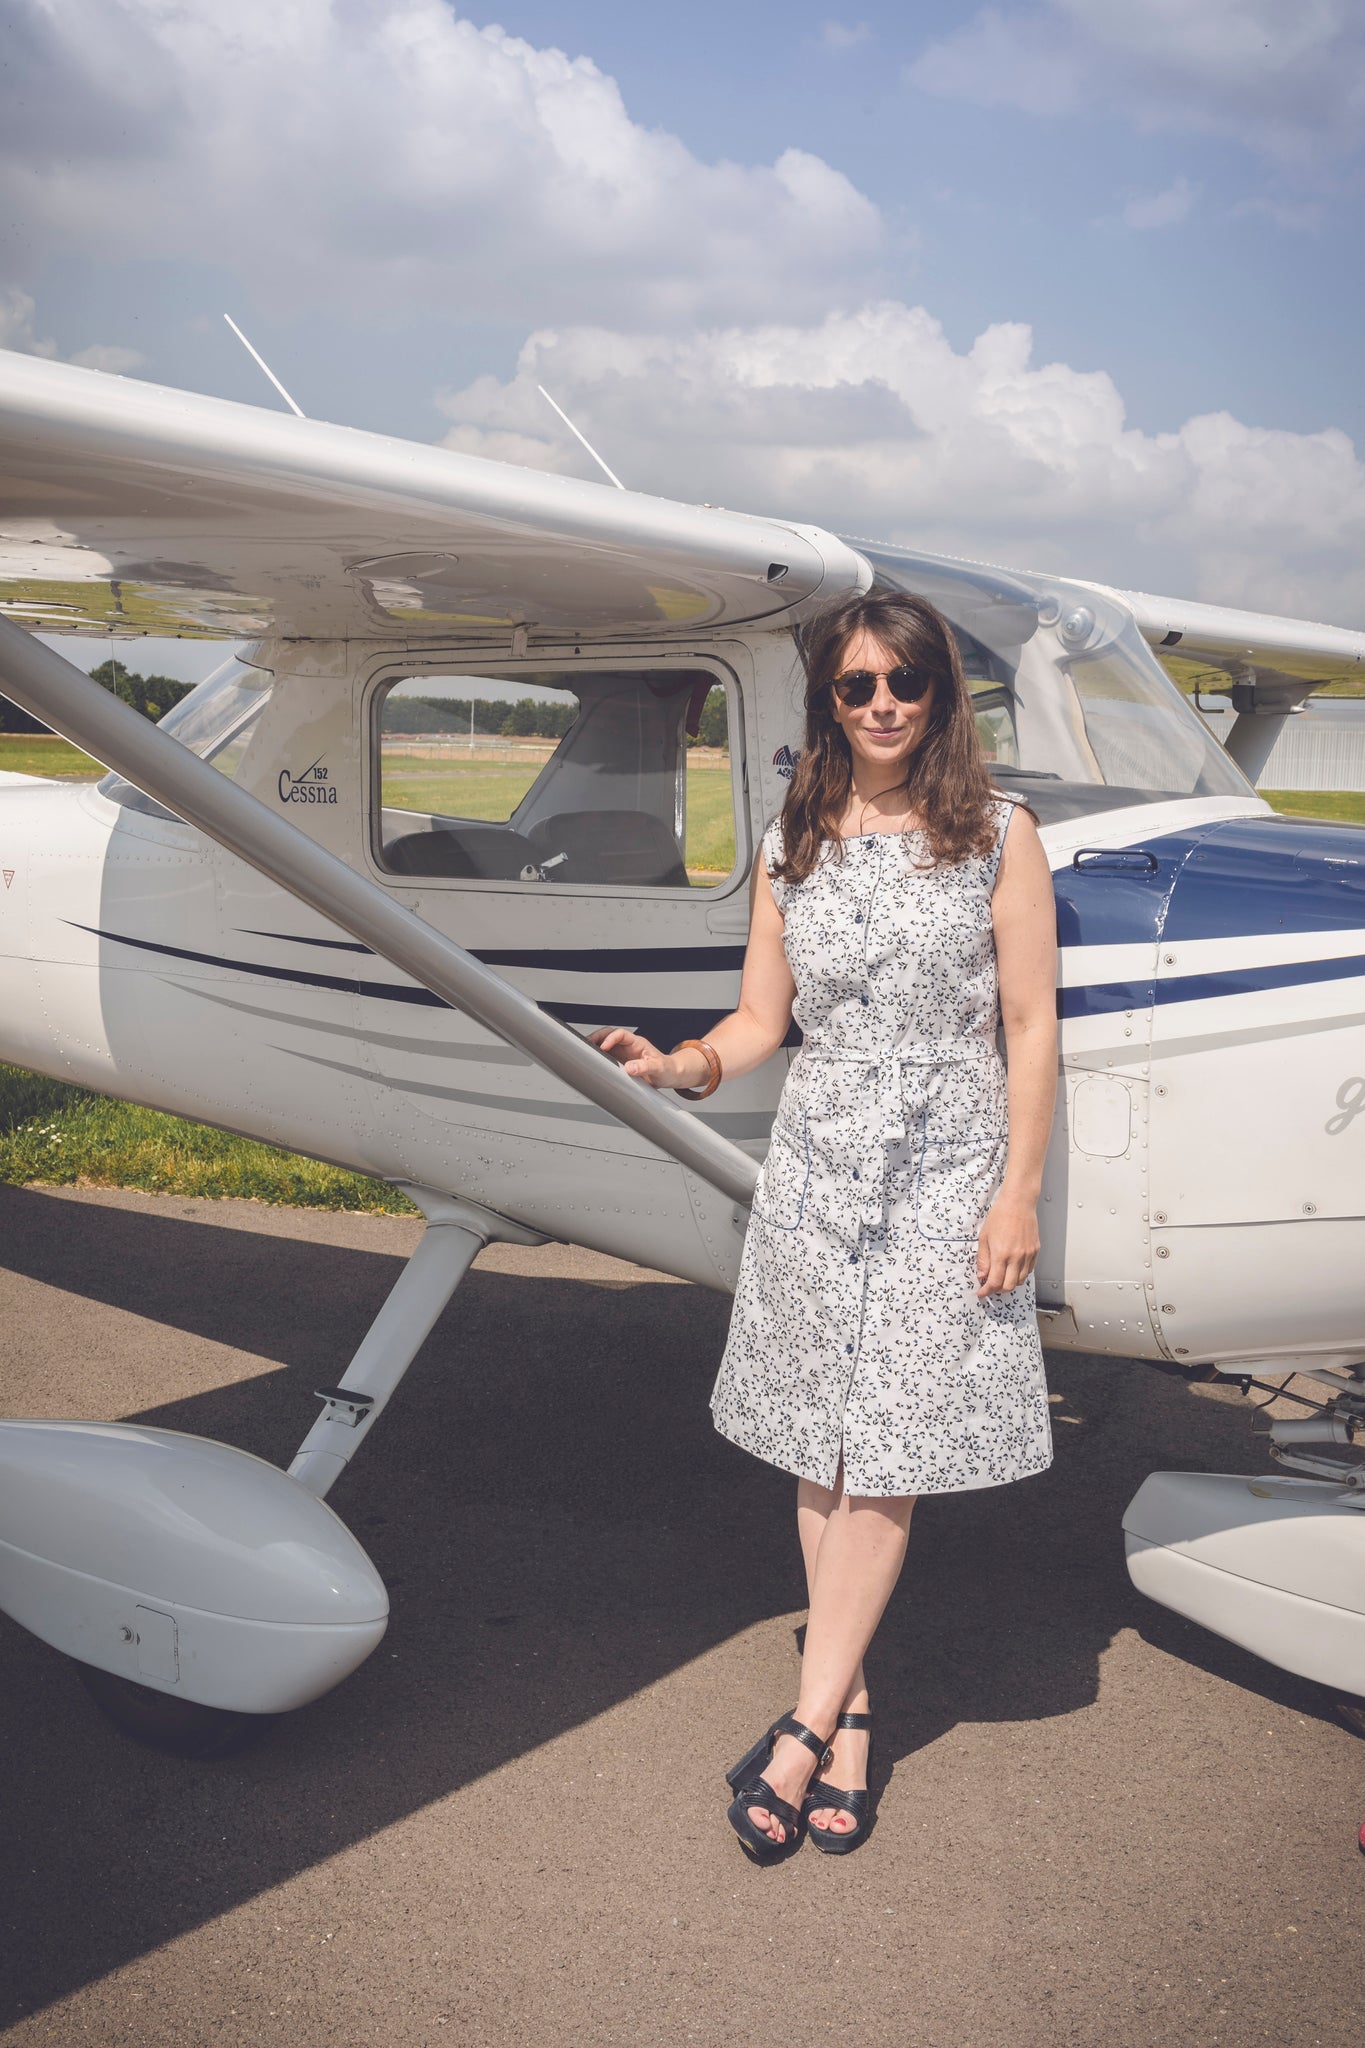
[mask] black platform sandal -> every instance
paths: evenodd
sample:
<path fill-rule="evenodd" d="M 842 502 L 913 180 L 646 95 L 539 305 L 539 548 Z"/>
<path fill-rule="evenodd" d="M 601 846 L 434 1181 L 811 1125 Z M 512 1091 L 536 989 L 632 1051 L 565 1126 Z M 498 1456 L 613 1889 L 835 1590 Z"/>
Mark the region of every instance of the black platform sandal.
<path fill-rule="evenodd" d="M 830 1746 L 790 1713 L 778 1719 L 764 1736 L 726 1774 L 726 1782 L 735 1794 L 726 1815 L 748 1857 L 759 1864 L 773 1863 L 795 1852 L 804 1832 L 803 1812 L 778 1796 L 761 1773 L 770 1762 L 778 1736 L 785 1734 L 793 1736 L 817 1757 L 817 1768 L 826 1767 L 833 1760 Z M 760 1805 L 783 1825 L 786 1838 L 780 1843 L 759 1829 L 750 1818 L 749 1808 Z"/>
<path fill-rule="evenodd" d="M 813 1846 L 827 1854 L 849 1854 L 867 1839 L 873 1825 L 868 1789 L 848 1791 L 823 1781 L 813 1779 L 803 1802 L 802 1819 Z M 842 1830 L 813 1825 L 810 1819 L 812 1811 L 823 1809 L 842 1810 L 855 1816 L 855 1826 Z M 837 1724 L 838 1729 L 872 1730 L 872 1714 L 840 1713 Z"/>

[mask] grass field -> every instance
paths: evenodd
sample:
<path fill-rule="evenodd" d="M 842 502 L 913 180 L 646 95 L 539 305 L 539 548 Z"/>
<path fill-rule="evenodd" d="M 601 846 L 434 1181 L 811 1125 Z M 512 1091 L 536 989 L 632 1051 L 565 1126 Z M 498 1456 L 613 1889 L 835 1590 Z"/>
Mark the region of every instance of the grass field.
<path fill-rule="evenodd" d="M 38 776 L 77 780 L 96 779 L 106 772 L 102 765 L 55 735 L 5 735 L 0 735 L 0 770 Z"/>
<path fill-rule="evenodd" d="M 236 1197 L 292 1206 L 415 1214 L 408 1202 L 387 1185 L 175 1117 L 103 1097 L 0 1064 L 0 1183 L 127 1187 L 189 1196 Z"/>
<path fill-rule="evenodd" d="M 1276 810 L 1289 815 L 1296 815 L 1353 824 L 1365 824 L 1365 792 L 1349 791 L 1275 791 L 1263 789 L 1259 792 Z"/>

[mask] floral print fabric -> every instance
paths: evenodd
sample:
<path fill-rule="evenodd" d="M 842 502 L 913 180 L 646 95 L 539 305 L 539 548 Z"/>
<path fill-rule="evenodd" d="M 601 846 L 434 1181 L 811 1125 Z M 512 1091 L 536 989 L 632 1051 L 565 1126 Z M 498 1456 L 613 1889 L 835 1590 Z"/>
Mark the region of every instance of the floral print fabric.
<path fill-rule="evenodd" d="M 998 989 L 990 900 L 1012 805 L 1000 798 L 993 853 L 932 867 L 923 833 L 863 835 L 827 845 L 816 869 L 799 885 L 773 880 L 803 1038 L 783 1090 L 745 1241 L 729 1334 L 711 1404 L 717 1428 L 732 1441 L 778 1467 L 832 1487 L 842 1457 L 846 1492 L 893 1496 L 991 1487 L 1044 1470 L 1052 1459 L 1049 1418 L 1032 1278 L 1009 1294 L 976 1298 L 976 1237 L 1004 1174 L 1008 1133 L 1003 1064 L 997 1051 Z M 781 854 L 777 822 L 763 836 L 768 875 Z"/>

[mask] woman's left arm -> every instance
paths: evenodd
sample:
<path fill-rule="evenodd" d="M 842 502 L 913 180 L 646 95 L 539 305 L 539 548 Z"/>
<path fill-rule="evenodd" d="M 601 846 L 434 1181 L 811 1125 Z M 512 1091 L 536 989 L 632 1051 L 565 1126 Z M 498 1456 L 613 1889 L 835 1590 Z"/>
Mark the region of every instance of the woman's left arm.
<path fill-rule="evenodd" d="M 1007 828 L 991 905 L 999 974 L 1000 1005 L 1006 1045 L 1010 1138 L 1003 1182 L 978 1236 L 978 1297 L 1011 1291 L 1033 1272 L 1040 1245 L 1037 1209 L 1055 1102 L 1057 1061 L 1056 982 L 1056 911 L 1051 871 L 1032 818 L 1016 809 Z"/>

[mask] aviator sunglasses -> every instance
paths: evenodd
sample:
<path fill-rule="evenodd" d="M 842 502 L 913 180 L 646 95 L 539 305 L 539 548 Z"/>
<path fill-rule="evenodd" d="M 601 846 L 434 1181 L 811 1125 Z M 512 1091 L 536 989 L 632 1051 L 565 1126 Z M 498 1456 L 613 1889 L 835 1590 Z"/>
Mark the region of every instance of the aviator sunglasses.
<path fill-rule="evenodd" d="M 872 701 L 879 677 L 877 673 L 862 669 L 833 676 L 830 686 L 842 704 L 849 708 L 862 708 Z M 892 696 L 902 703 L 917 703 L 924 697 L 930 686 L 931 678 L 907 664 L 901 664 L 884 675 Z"/>

